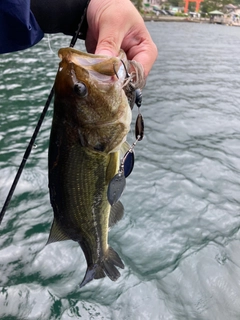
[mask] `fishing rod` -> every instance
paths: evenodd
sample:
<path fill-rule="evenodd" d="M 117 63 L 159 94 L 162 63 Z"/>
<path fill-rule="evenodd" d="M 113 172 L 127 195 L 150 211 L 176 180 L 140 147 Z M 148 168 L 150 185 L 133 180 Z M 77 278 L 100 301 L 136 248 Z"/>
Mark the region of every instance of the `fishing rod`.
<path fill-rule="evenodd" d="M 0 225 L 2 221 L 11 199 L 23 170 L 30 154 L 35 142 L 35 140 L 38 134 L 46 114 L 51 102 L 54 95 L 54 85 L 53 85 L 50 92 L 46 102 L 35 129 L 30 141 L 23 156 L 23 158 L 17 172 L 6 199 L 4 203 L 3 207 L 0 213 Z M 87 1 L 87 2 L 78 27 L 73 37 L 72 38 L 69 46 L 74 47 L 78 38 L 83 22 L 86 17 L 86 14 L 88 6 L 90 2 L 90 0 Z"/>

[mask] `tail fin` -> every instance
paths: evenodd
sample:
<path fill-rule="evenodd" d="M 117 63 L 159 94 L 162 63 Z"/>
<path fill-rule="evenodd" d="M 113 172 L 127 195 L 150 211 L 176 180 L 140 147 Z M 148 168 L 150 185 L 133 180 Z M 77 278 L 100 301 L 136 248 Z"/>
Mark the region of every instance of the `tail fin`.
<path fill-rule="evenodd" d="M 120 273 L 116 267 L 118 267 L 124 269 L 124 265 L 118 254 L 110 247 L 108 247 L 108 249 L 104 256 L 103 260 L 98 264 L 88 266 L 86 273 L 82 282 L 80 285 L 80 289 L 82 287 L 94 279 L 98 279 L 103 278 L 106 274 L 112 281 L 116 281 L 120 276 Z"/>
<path fill-rule="evenodd" d="M 92 265 L 94 266 L 89 266 L 87 269 L 86 273 L 83 280 L 80 285 L 80 289 L 81 288 L 87 284 L 88 282 L 92 281 L 95 277 L 97 265 Z"/>

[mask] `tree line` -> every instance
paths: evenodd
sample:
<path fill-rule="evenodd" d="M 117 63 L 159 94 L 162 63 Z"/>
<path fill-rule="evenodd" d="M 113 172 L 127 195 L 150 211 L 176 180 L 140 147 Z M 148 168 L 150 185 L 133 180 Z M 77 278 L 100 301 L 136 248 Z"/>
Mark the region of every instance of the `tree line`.
<path fill-rule="evenodd" d="M 225 5 L 230 4 L 236 5 L 236 6 L 240 5 L 240 0 L 203 0 L 201 3 L 200 7 L 200 11 L 204 13 L 207 13 L 214 10 L 223 10 Z M 160 0 L 157 1 L 157 3 L 165 8 L 173 6 L 174 7 L 184 7 L 185 3 L 184 0 L 168 0 L 167 2 L 163 2 Z M 139 11 L 140 12 L 142 12 L 143 8 L 143 0 L 131 0 Z M 189 2 L 189 11 L 195 11 L 195 3 L 191 2 Z"/>

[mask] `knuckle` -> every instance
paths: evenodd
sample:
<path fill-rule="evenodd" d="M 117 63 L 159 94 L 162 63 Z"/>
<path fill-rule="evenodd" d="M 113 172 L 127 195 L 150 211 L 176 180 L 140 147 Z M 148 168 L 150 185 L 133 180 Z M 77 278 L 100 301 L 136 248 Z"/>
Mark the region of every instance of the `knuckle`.
<path fill-rule="evenodd" d="M 117 48 L 117 46 L 115 38 L 112 36 L 107 36 L 109 37 L 100 40 L 98 44 L 98 45 L 107 49 Z"/>

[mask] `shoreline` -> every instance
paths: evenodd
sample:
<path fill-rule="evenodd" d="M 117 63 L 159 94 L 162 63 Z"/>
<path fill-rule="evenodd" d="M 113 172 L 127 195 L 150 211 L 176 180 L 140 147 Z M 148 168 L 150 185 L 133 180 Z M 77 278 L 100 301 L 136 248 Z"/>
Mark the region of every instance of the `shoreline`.
<path fill-rule="evenodd" d="M 227 26 L 231 26 L 240 27 L 240 21 L 236 22 L 231 21 L 226 19 L 224 20 L 217 19 L 211 22 L 209 18 L 197 18 L 185 17 L 171 16 L 167 16 L 147 15 L 142 15 L 143 20 L 146 22 L 154 21 L 155 22 L 182 22 L 199 23 L 218 24 Z"/>
<path fill-rule="evenodd" d="M 199 18 L 201 19 L 184 17 L 170 16 L 164 16 L 150 15 L 152 16 L 146 15 L 142 15 L 142 17 L 145 22 L 149 21 L 153 21 L 170 22 L 185 22 L 202 23 L 210 23 L 210 22 L 209 18 Z"/>

